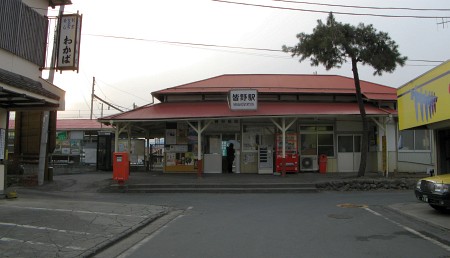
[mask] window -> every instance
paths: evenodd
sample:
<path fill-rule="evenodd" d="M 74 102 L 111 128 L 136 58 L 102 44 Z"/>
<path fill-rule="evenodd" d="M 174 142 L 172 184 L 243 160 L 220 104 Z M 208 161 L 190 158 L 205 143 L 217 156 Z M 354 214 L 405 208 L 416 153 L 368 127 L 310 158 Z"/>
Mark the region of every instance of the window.
<path fill-rule="evenodd" d="M 428 130 L 402 130 L 404 131 L 400 131 L 399 142 L 399 150 L 406 151 L 427 151 L 431 150 L 430 141 L 430 131 Z"/>
<path fill-rule="evenodd" d="M 14 153 L 14 145 L 15 135 L 15 131 L 13 130 L 8 130 L 8 138 L 7 142 L 8 140 L 7 147 L 8 153 L 10 154 Z"/>
<path fill-rule="evenodd" d="M 328 156 L 334 156 L 334 130 L 333 126 L 327 125 L 307 125 L 303 126 L 300 126 L 300 147 L 301 145 L 300 155 L 320 155 L 324 154 Z"/>

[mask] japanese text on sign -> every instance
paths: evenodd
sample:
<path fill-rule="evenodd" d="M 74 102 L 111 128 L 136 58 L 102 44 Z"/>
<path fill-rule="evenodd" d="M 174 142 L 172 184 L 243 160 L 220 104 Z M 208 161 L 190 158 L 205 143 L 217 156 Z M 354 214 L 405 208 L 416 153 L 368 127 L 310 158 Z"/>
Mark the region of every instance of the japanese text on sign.
<path fill-rule="evenodd" d="M 257 110 L 257 99 L 258 93 L 257 95 L 257 90 L 253 89 L 240 89 L 236 90 L 231 90 L 230 93 L 229 97 L 230 107 L 231 110 Z"/>
<path fill-rule="evenodd" d="M 57 69 L 65 70 L 70 69 L 75 70 L 78 68 L 79 50 L 79 39 L 81 31 L 81 16 L 77 15 L 63 15 L 60 19 L 60 28 L 58 52 L 58 56 Z"/>

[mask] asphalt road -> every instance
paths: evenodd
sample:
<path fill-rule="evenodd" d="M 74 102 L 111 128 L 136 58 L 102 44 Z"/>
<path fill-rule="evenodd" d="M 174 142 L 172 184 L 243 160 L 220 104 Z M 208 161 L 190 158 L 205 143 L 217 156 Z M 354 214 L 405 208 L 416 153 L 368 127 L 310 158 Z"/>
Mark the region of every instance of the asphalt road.
<path fill-rule="evenodd" d="M 87 173 L 89 174 L 56 177 L 57 183 L 34 189 L 18 189 L 19 198 L 11 200 L 0 200 L 0 257 L 212 257 L 430 257 L 450 257 L 450 215 L 437 213 L 427 205 L 416 200 L 411 190 L 298 193 L 244 194 L 212 194 L 194 193 L 190 194 L 112 193 L 97 193 L 98 188 L 109 182 L 110 174 Z"/>
<path fill-rule="evenodd" d="M 184 210 L 177 214 L 172 214 L 155 224 L 143 234 L 138 234 L 136 239 L 129 238 L 127 243 L 119 243 L 98 257 L 158 257 L 450 257 L 450 237 L 449 230 L 431 224 L 399 211 L 409 205 L 417 205 L 443 220 L 450 220 L 450 215 L 436 213 L 425 204 L 417 202 L 410 191 L 391 191 L 387 192 L 351 192 L 347 193 L 329 192 L 306 194 L 171 194 L 167 195 L 151 194 L 126 195 L 126 199 L 132 200 L 137 203 L 148 203 L 175 207 Z"/>

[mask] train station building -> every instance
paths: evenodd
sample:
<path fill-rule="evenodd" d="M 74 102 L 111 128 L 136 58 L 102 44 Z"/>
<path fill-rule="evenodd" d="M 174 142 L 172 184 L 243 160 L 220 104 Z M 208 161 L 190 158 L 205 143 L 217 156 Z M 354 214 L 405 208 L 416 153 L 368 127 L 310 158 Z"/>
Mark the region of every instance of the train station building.
<path fill-rule="evenodd" d="M 167 173 L 197 173 L 200 167 L 202 173 L 224 173 L 227 169 L 226 149 L 232 142 L 235 150 L 233 173 L 254 173 L 265 174 L 280 173 L 285 168 L 285 172 L 309 172 L 336 173 L 354 172 L 358 170 L 361 156 L 362 124 L 353 78 L 333 75 L 247 74 L 229 74 L 215 77 L 153 92 L 154 103 L 126 112 L 101 118 L 98 121 L 115 127 L 116 142 L 122 137 L 133 138 L 139 137 L 148 139 L 163 138 L 164 146 L 163 171 Z M 361 87 L 365 108 L 369 122 L 369 134 L 367 171 L 385 173 L 405 170 L 421 172 L 430 164 L 419 166 L 409 165 L 408 155 L 400 162 L 398 158 L 397 103 L 397 93 L 395 88 L 366 81 L 361 81 Z"/>

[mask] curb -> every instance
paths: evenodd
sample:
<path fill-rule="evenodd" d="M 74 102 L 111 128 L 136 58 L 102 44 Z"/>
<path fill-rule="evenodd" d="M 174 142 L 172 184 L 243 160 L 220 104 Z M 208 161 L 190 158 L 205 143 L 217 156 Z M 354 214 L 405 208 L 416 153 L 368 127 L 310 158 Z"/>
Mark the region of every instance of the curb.
<path fill-rule="evenodd" d="M 116 243 L 124 239 L 132 234 L 148 225 L 172 211 L 172 209 L 168 209 L 164 212 L 162 212 L 153 217 L 145 219 L 138 224 L 116 235 L 112 238 L 111 239 L 100 244 L 93 248 L 88 249 L 86 252 L 80 254 L 84 257 L 93 257 L 97 254 L 107 249 Z"/>
<path fill-rule="evenodd" d="M 128 184 L 123 185 L 117 184 L 113 184 L 103 189 L 103 192 L 137 193 L 313 193 L 319 191 L 314 183 L 273 183 L 275 184 L 266 183 L 238 184 L 226 183 L 222 184 L 218 183 L 196 184 L 188 184 Z"/>

